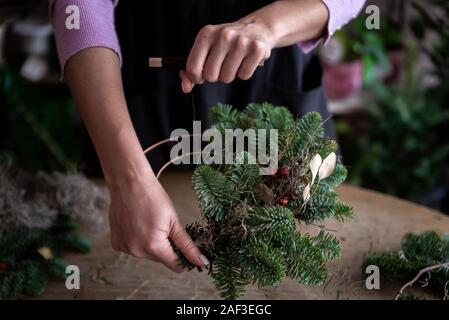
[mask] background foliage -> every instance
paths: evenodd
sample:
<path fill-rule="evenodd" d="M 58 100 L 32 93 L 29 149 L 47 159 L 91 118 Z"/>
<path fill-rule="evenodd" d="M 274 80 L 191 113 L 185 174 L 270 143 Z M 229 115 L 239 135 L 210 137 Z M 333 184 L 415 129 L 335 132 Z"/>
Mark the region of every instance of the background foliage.
<path fill-rule="evenodd" d="M 369 265 L 375 265 L 379 267 L 383 280 L 406 283 L 418 275 L 419 271 L 427 267 L 441 264 L 449 262 L 449 234 L 441 235 L 433 231 L 429 231 L 419 235 L 413 234 L 409 234 L 404 237 L 402 245 L 402 250 L 399 252 L 393 252 L 381 253 L 373 252 L 369 254 L 365 261 L 363 268 Z M 439 295 L 445 300 L 449 300 L 448 287 L 449 289 L 449 267 L 437 269 L 431 273 L 424 274 L 421 280 L 415 284 L 420 283 L 422 287 Z M 416 297 L 406 291 L 400 299 L 416 299 Z"/>
<path fill-rule="evenodd" d="M 337 120 L 337 127 L 341 143 L 345 163 L 351 168 L 349 180 L 353 183 L 411 200 L 442 210 L 448 211 L 449 161 L 449 141 L 447 134 L 449 127 L 449 88 L 447 63 L 449 48 L 449 7 L 447 1 L 432 0 L 426 1 L 403 1 L 403 11 L 399 20 L 382 21 L 380 30 L 365 30 L 357 23 L 341 33 L 343 38 L 358 34 L 347 47 L 354 60 L 358 57 L 364 61 L 365 72 L 365 112 L 354 119 L 343 117 Z M 379 79 L 372 81 L 375 68 L 385 69 L 385 62 L 392 64 L 389 60 L 385 60 L 391 49 L 402 51 L 401 70 L 401 77 L 395 82 Z M 424 67 L 423 61 L 428 59 L 431 63 Z"/>
<path fill-rule="evenodd" d="M 23 79 L 15 71 L 7 69 L 0 69 L 0 118 L 2 134 L 0 140 L 3 156 L 7 155 L 13 158 L 16 164 L 25 169 L 50 171 L 54 170 L 65 171 L 73 171 L 81 159 L 80 137 L 81 129 L 81 124 L 72 100 L 67 88 L 33 84 Z"/>

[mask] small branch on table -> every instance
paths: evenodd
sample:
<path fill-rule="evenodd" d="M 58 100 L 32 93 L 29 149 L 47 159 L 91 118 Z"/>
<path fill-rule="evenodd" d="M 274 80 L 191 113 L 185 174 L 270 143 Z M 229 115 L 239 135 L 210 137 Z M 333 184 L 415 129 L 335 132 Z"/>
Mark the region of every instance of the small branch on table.
<path fill-rule="evenodd" d="M 419 271 L 417 275 L 410 281 L 404 285 L 403 286 L 399 291 L 394 300 L 398 300 L 403 293 L 406 288 L 413 286 L 414 283 L 419 280 L 420 277 L 424 274 L 429 272 L 440 271 L 440 270 L 445 268 L 449 268 L 449 262 L 439 264 L 427 267 Z"/>

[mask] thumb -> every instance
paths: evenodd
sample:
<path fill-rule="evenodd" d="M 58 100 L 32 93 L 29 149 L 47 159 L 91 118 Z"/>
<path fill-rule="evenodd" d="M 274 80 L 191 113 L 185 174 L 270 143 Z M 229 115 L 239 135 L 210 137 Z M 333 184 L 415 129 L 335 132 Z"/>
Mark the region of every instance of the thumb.
<path fill-rule="evenodd" d="M 200 267 L 205 267 L 209 265 L 209 260 L 202 253 L 181 224 L 179 220 L 176 220 L 172 227 L 170 239 L 175 245 L 190 262 Z"/>
<path fill-rule="evenodd" d="M 192 91 L 194 87 L 194 83 L 190 81 L 190 80 L 187 76 L 185 71 L 183 70 L 181 70 L 179 74 L 181 81 L 181 85 L 182 91 L 186 94 Z"/>

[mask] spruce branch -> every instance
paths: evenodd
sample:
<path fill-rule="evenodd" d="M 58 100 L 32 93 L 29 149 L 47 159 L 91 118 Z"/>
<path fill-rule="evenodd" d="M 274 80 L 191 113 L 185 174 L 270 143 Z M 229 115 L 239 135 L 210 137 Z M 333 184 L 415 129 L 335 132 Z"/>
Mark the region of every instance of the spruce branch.
<path fill-rule="evenodd" d="M 0 239 L 0 262 L 7 264 L 6 270 L 0 271 L 0 299 L 17 299 L 25 295 L 35 296 L 40 295 L 46 290 L 48 281 L 54 278 L 64 279 L 66 275 L 65 272 L 67 264 L 59 258 L 67 252 L 75 252 L 86 253 L 90 251 L 90 243 L 85 239 L 74 234 L 78 227 L 67 215 L 59 214 L 52 227 L 45 229 L 29 229 L 23 228 L 11 231 Z M 51 254 L 47 257 L 42 256 L 40 249 L 42 249 Z"/>
<path fill-rule="evenodd" d="M 449 237 L 440 235 L 434 231 L 427 231 L 420 235 L 414 234 L 408 234 L 403 238 L 402 245 L 402 249 L 400 252 L 370 253 L 365 260 L 364 267 L 370 265 L 374 265 L 378 266 L 384 279 L 391 281 L 407 282 L 400 290 L 395 299 L 401 299 L 407 296 L 405 290 L 417 282 L 424 274 L 428 274 L 423 283 L 422 288 L 443 294 L 445 299 L 448 298 L 447 293 L 449 282 Z"/>
<path fill-rule="evenodd" d="M 329 218 L 336 218 L 341 221 L 352 216 L 352 208 L 338 200 L 338 194 L 333 190 L 346 179 L 347 171 L 336 159 L 337 144 L 324 136 L 323 121 L 320 113 L 312 112 L 296 120 L 285 107 L 275 107 L 268 103 L 251 103 L 242 111 L 236 111 L 231 105 L 218 104 L 209 111 L 212 127 L 224 134 L 226 129 L 255 130 L 277 130 L 277 142 L 269 141 L 262 135 L 249 135 L 248 144 L 254 146 L 267 146 L 268 150 L 278 150 L 279 171 L 270 176 L 259 175 L 261 166 L 249 149 L 234 152 L 233 145 L 222 149 L 223 154 L 229 151 L 235 160 L 232 164 L 198 166 L 192 175 L 192 183 L 202 211 L 202 218 L 185 228 L 211 262 L 208 270 L 221 296 L 227 299 L 236 299 L 242 294 L 245 286 L 252 283 L 261 287 L 277 285 L 287 276 L 307 285 L 320 285 L 325 282 L 327 275 L 326 263 L 341 256 L 341 246 L 336 237 L 322 230 L 316 237 L 298 232 L 297 223 L 312 223 Z M 180 258 L 180 264 L 190 270 L 196 268 L 174 247 Z M 317 156 L 325 160 L 320 162 L 321 166 L 311 173 L 310 162 Z M 150 147 L 150 151 L 159 145 L 173 141 L 169 139 Z"/>

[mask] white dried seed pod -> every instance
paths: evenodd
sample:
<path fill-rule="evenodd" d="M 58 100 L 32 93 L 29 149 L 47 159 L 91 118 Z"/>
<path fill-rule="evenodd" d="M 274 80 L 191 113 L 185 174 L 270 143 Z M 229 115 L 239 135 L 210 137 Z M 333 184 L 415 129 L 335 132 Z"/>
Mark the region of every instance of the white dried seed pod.
<path fill-rule="evenodd" d="M 322 163 L 322 159 L 320 155 L 318 154 L 316 154 L 314 158 L 312 160 L 309 166 L 312 174 L 312 180 L 311 184 L 313 185 L 314 182 L 317 174 Z"/>
<path fill-rule="evenodd" d="M 320 180 L 324 179 L 332 175 L 333 172 L 335 168 L 337 160 L 337 155 L 333 152 L 326 157 L 322 163 L 318 173 L 319 179 Z"/>
<path fill-rule="evenodd" d="M 311 189 L 310 184 L 306 186 L 303 192 L 303 198 L 304 202 L 307 202 L 310 198 L 310 193 Z"/>

